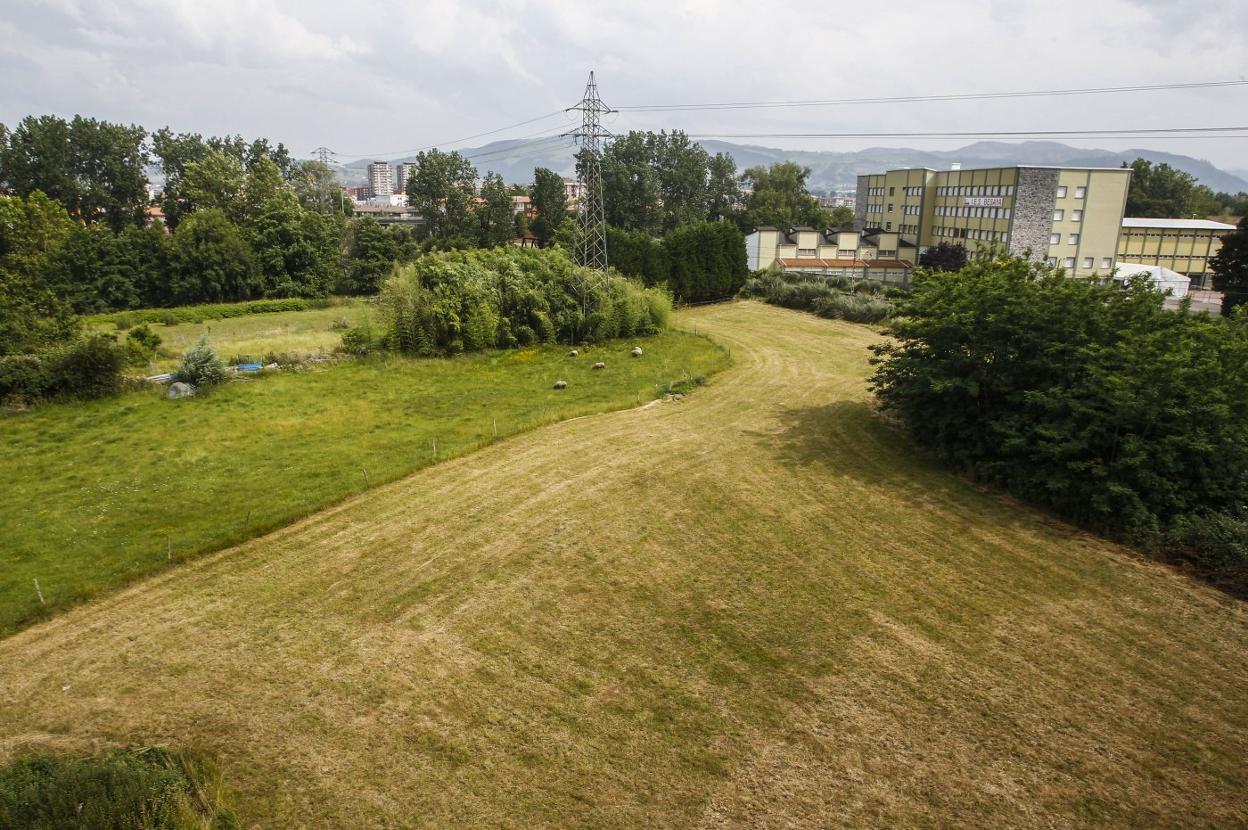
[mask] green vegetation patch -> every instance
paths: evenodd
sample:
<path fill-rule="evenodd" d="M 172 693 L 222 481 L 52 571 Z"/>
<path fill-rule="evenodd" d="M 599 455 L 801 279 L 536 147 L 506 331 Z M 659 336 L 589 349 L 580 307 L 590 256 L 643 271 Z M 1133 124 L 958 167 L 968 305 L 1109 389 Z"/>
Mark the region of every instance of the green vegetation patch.
<path fill-rule="evenodd" d="M 10 631 L 33 619 L 187 557 L 233 544 L 280 526 L 352 494 L 503 437 L 566 418 L 623 408 L 664 395 L 673 383 L 711 374 L 729 363 L 724 351 L 703 338 L 675 332 L 583 348 L 578 358 L 568 357 L 568 347 L 554 345 L 445 359 L 373 358 L 302 372 L 269 374 L 249 382 L 233 382 L 192 400 L 168 401 L 159 389 L 98 401 L 50 405 L 0 420 L 0 475 L 7 485 L 0 516 L 7 538 L 0 552 L 0 631 Z M 644 347 L 643 359 L 628 356 L 634 344 Z M 555 380 L 566 380 L 568 388 L 554 391 Z"/>
<path fill-rule="evenodd" d="M 222 830 L 240 826 L 232 810 L 227 805 L 219 771 L 207 756 L 194 750 L 172 751 L 160 747 L 135 750 L 114 750 L 97 756 L 77 758 L 46 754 L 23 755 L 0 769 L 0 827 L 29 830 L 112 830 L 117 827 L 132 830 Z"/>

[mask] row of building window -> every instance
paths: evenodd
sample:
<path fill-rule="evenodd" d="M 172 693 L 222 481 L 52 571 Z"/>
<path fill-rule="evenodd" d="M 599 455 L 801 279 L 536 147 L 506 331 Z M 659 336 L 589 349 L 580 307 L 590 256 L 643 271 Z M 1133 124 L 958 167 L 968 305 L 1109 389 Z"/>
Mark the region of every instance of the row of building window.
<path fill-rule="evenodd" d="M 867 196 L 884 196 L 885 187 L 873 187 L 867 189 Z"/>
<path fill-rule="evenodd" d="M 937 216 L 1004 219 L 1009 219 L 1011 215 L 1011 208 L 987 207 L 958 207 L 937 205 L 934 210 Z"/>
<path fill-rule="evenodd" d="M 883 214 L 883 204 L 867 204 L 865 212 L 869 214 Z"/>
<path fill-rule="evenodd" d="M 1075 186 L 1074 198 L 1082 199 L 1086 197 L 1087 187 L 1085 186 Z M 1056 194 L 1057 198 L 1063 198 L 1067 197 L 1068 191 L 1068 186 L 1058 186 Z"/>
<path fill-rule="evenodd" d="M 1180 233 L 1161 231 L 1150 231 L 1142 232 L 1129 229 L 1124 229 L 1123 233 L 1124 237 L 1155 237 L 1169 239 L 1194 239 L 1207 240 L 1219 238 L 1210 234 Z"/>
<path fill-rule="evenodd" d="M 981 241 L 987 241 L 1008 242 L 1009 236 L 1008 232 L 997 232 L 984 229 L 952 228 L 954 227 L 937 226 L 934 230 L 934 236 L 939 237 L 957 239 L 967 239 Z"/>
<path fill-rule="evenodd" d="M 937 196 L 1014 196 L 1015 185 L 994 185 L 992 186 L 937 186 Z"/>
<path fill-rule="evenodd" d="M 1080 233 L 1072 233 L 1068 235 L 1068 240 L 1067 244 L 1075 245 L 1079 244 L 1080 237 Z M 1050 245 L 1056 245 L 1061 244 L 1061 233 L 1052 233 L 1050 237 Z"/>
<path fill-rule="evenodd" d="M 1070 221 L 1082 221 L 1083 214 L 1083 210 L 1079 209 L 1075 209 L 1071 211 Z M 1054 209 L 1053 218 L 1054 221 L 1061 221 L 1064 219 L 1065 213 L 1064 209 Z"/>
<path fill-rule="evenodd" d="M 910 205 L 903 205 L 903 213 L 906 215 L 919 215 L 921 206 L 917 204 L 912 204 Z"/>
<path fill-rule="evenodd" d="M 1080 267 L 1087 269 L 1095 268 L 1095 257 L 1091 256 L 1084 256 Z M 1076 264 L 1076 257 L 1066 257 L 1063 261 L 1063 267 L 1070 269 L 1075 268 Z M 1108 269 L 1112 267 L 1113 261 L 1111 257 L 1102 257 L 1100 268 L 1104 269 Z M 1058 257 L 1048 257 L 1048 264 L 1055 267 L 1058 263 Z"/>

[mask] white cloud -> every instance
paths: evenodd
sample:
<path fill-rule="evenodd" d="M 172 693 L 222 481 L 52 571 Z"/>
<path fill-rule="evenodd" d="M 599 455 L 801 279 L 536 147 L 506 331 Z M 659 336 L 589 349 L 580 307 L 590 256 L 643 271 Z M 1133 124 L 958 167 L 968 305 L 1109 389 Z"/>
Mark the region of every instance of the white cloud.
<path fill-rule="evenodd" d="M 578 98 L 589 68 L 597 69 L 604 100 L 613 105 L 735 100 L 800 99 L 1143 84 L 1243 78 L 1248 6 L 1237 2 L 1203 7 L 1195 16 L 1169 0 L 963 0 L 933 4 L 840 4 L 815 8 L 807 2 L 747 3 L 742 0 L 638 0 L 634 2 L 435 0 L 409 4 L 315 0 L 44 0 L 7 10 L 0 38 L 0 65 L 15 88 L 0 99 L 0 120 L 10 122 L 31 111 L 86 114 L 156 126 L 269 136 L 305 153 L 321 143 L 352 151 L 412 147 L 512 123 L 571 104 Z M 982 102 L 660 114 L 621 113 L 611 128 L 684 128 L 691 132 L 785 132 L 1183 126 L 1236 123 L 1247 109 L 1248 87 L 1220 90 Z M 1153 146 L 1243 167 L 1243 139 L 1156 140 Z M 821 140 L 804 146 L 851 150 L 863 141 Z M 958 143 L 943 140 L 926 145 L 946 149 Z"/>

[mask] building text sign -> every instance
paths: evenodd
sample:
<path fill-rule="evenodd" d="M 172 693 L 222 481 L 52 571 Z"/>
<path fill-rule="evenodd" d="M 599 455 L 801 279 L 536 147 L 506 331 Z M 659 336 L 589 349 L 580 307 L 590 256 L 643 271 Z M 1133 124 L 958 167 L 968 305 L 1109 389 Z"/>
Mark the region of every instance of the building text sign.
<path fill-rule="evenodd" d="M 964 200 L 964 206 L 969 207 L 1003 207 L 1004 203 L 1004 197 L 966 197 Z"/>

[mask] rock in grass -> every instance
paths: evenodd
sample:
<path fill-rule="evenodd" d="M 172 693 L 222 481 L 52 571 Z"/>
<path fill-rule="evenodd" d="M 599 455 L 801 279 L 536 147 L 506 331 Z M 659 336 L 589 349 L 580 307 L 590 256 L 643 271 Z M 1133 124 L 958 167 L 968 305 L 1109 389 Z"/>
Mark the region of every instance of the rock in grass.
<path fill-rule="evenodd" d="M 635 358 L 643 356 L 643 350 L 639 347 L 635 347 L 630 351 L 631 356 Z"/>
<path fill-rule="evenodd" d="M 165 396 L 169 399 L 176 399 L 195 396 L 195 389 L 192 385 L 182 382 L 173 382 L 168 388 Z"/>
<path fill-rule="evenodd" d="M 560 379 L 553 384 L 553 389 L 557 390 L 567 389 L 567 381 Z"/>
<path fill-rule="evenodd" d="M 605 369 L 605 362 L 597 362 L 593 364 L 592 369 L 595 370 Z"/>

